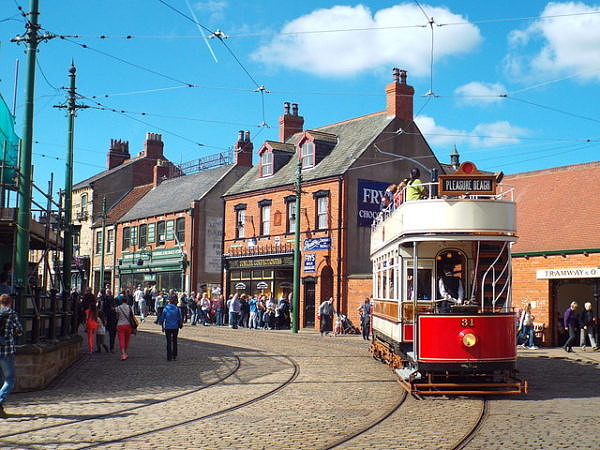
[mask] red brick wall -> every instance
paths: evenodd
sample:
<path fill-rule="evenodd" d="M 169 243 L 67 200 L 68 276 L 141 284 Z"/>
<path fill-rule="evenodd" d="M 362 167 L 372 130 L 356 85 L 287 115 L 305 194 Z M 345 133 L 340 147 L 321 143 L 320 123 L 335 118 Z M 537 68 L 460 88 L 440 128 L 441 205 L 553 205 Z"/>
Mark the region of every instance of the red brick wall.
<path fill-rule="evenodd" d="M 314 276 L 318 279 L 315 289 L 315 309 L 317 310 L 323 299 L 321 292 L 322 286 L 320 275 L 324 267 L 330 266 L 333 271 L 333 293 L 336 309 L 339 301 L 342 311 L 347 311 L 345 295 L 346 290 L 343 264 L 341 268 L 341 285 L 338 293 L 338 254 L 343 262 L 345 257 L 343 249 L 339 247 L 339 234 L 338 229 L 343 226 L 343 219 L 339 220 L 339 208 L 340 188 L 338 178 L 313 182 L 304 183 L 299 217 L 301 221 L 301 248 L 305 238 L 331 237 L 331 249 L 316 251 L 315 273 L 309 273 L 301 272 L 301 277 Z M 291 186 L 264 191 L 228 197 L 225 201 L 225 222 L 224 253 L 235 253 L 237 249 L 230 246 L 242 244 L 246 250 L 248 238 L 253 238 L 257 240 L 256 252 L 266 252 L 269 245 L 275 249 L 275 236 L 279 237 L 282 247 L 287 244 L 293 250 L 293 243 L 285 241 L 294 239 L 294 233 L 286 233 L 287 207 L 284 198 L 292 194 Z M 312 194 L 320 190 L 329 190 L 329 218 L 328 229 L 315 231 L 316 211 L 317 203 Z M 269 236 L 260 237 L 260 209 L 258 202 L 267 199 L 271 200 L 271 224 Z M 245 239 L 235 239 L 236 213 L 233 207 L 240 203 L 246 203 Z M 303 286 L 300 286 L 300 324 L 304 322 L 302 301 L 304 297 Z M 301 255 L 301 264 L 303 270 L 303 259 Z"/>
<path fill-rule="evenodd" d="M 536 270 L 543 269 L 576 268 L 583 267 L 600 267 L 600 253 L 592 253 L 587 256 L 582 254 L 537 256 L 527 257 L 513 257 L 512 261 L 513 269 L 513 304 L 514 308 L 523 307 L 529 302 L 535 301 L 535 306 L 532 311 L 535 317 L 535 323 L 544 323 L 546 328 L 544 335 L 543 344 L 556 345 L 551 332 L 556 326 L 553 316 L 554 304 L 551 289 L 551 280 L 545 279 L 537 279 Z"/>
<path fill-rule="evenodd" d="M 352 278 L 347 280 L 349 296 L 348 299 L 348 316 L 353 323 L 358 328 L 360 328 L 360 316 L 357 309 L 364 303 L 365 298 L 372 296 L 372 279 L 370 275 L 365 275 L 365 278 Z"/>

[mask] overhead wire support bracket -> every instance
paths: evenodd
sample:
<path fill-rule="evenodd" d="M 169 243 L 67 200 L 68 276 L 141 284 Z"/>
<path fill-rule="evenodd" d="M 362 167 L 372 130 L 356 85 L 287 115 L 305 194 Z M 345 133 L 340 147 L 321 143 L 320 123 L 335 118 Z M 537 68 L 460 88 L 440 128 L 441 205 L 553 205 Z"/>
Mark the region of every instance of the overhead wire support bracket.
<path fill-rule="evenodd" d="M 217 29 L 208 36 L 209 39 L 213 39 L 216 38 L 222 41 L 222 40 L 230 38 L 229 37 L 229 36 L 219 29 Z"/>

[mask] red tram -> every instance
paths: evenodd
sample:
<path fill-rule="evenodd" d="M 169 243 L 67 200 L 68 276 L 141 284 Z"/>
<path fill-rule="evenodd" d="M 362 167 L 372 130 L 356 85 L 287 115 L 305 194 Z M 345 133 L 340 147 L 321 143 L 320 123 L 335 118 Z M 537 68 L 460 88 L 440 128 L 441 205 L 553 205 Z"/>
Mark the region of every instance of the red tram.
<path fill-rule="evenodd" d="M 473 163 L 466 162 L 452 175 L 440 175 L 438 184 L 431 184 L 429 198 L 402 202 L 400 206 L 385 211 L 373 225 L 371 237 L 371 258 L 373 265 L 373 341 L 371 349 L 374 356 L 392 366 L 396 371 L 404 388 L 415 394 L 518 394 L 527 392 L 527 382 L 516 378 L 516 318 L 511 306 L 511 244 L 516 241 L 516 213 L 512 189 L 497 183 L 499 177 L 492 173 L 479 171 Z"/>

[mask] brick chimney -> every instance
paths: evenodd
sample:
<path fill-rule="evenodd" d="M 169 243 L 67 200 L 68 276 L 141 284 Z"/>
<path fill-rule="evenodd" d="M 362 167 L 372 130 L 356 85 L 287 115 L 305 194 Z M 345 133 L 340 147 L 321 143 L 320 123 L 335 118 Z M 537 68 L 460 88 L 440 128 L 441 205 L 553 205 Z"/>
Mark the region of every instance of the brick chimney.
<path fill-rule="evenodd" d="M 115 139 L 111 139 L 110 143 L 110 147 L 107 156 L 107 169 L 111 169 L 120 165 L 126 160 L 130 158 L 128 147 L 128 142 Z"/>
<path fill-rule="evenodd" d="M 163 158 L 163 149 L 164 145 L 162 141 L 162 135 L 157 133 L 146 133 L 146 139 L 144 143 L 144 156 L 155 159 L 159 159 Z"/>
<path fill-rule="evenodd" d="M 253 149 L 253 144 L 250 139 L 250 131 L 246 130 L 247 131 L 240 130 L 238 134 L 238 139 L 234 146 L 235 160 L 235 164 L 241 166 L 248 167 L 252 167 Z"/>
<path fill-rule="evenodd" d="M 409 122 L 413 122 L 413 104 L 414 88 L 406 83 L 406 70 L 401 70 L 397 68 L 393 68 L 393 75 L 394 81 L 386 86 L 386 92 L 387 114 Z"/>
<path fill-rule="evenodd" d="M 298 115 L 298 104 L 294 103 L 291 104 L 291 113 L 290 110 L 290 102 L 284 102 L 284 114 L 280 117 L 279 122 L 280 127 L 279 132 L 279 141 L 284 142 L 291 136 L 296 133 L 303 131 L 304 118 Z"/>
<path fill-rule="evenodd" d="M 163 181 L 168 178 L 169 174 L 169 167 L 163 159 L 159 159 L 156 164 L 153 168 L 153 186 L 155 187 L 159 185 Z"/>

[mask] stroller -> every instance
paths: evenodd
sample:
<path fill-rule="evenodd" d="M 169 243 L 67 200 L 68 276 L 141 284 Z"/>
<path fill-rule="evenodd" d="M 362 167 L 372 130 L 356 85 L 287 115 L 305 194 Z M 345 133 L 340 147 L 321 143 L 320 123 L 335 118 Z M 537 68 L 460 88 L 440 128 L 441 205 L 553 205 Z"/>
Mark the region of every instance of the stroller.
<path fill-rule="evenodd" d="M 335 331 L 336 334 L 360 334 L 360 330 L 352 324 L 351 320 L 344 314 L 338 312 L 337 317 Z"/>

